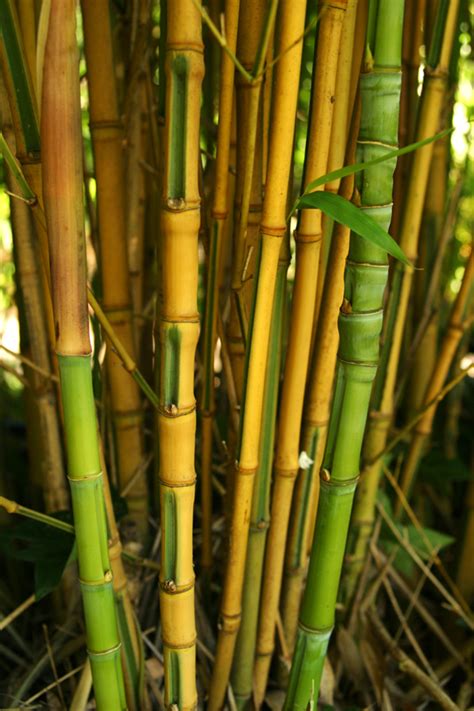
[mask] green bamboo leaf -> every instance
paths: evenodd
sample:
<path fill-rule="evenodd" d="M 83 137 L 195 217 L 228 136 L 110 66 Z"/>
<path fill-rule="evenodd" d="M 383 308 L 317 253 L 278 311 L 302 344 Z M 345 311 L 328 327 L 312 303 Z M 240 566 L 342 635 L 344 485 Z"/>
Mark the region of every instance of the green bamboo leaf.
<path fill-rule="evenodd" d="M 297 203 L 297 208 L 319 209 L 336 221 L 347 226 L 355 233 L 379 247 L 406 265 L 411 266 L 410 262 L 405 256 L 402 250 L 389 234 L 385 231 L 365 212 L 341 196 L 322 191 L 318 191 L 302 196 Z"/>
<path fill-rule="evenodd" d="M 361 171 L 385 161 L 405 155 L 436 141 L 441 139 L 453 131 L 454 129 L 450 127 L 434 135 L 422 140 L 392 151 L 390 151 L 375 159 L 362 163 L 357 163 L 335 170 L 320 177 L 309 183 L 306 187 L 304 196 L 320 187 L 335 180 L 343 178 Z"/>

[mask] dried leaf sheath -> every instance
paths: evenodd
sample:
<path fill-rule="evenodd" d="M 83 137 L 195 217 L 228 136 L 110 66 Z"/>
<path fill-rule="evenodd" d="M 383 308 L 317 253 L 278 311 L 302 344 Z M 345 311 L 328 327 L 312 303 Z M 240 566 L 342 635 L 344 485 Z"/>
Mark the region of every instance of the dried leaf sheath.
<path fill-rule="evenodd" d="M 82 198 L 82 162 L 78 62 L 75 29 L 75 0 L 52 0 L 44 64 L 42 125 L 44 180 L 44 193 L 50 248 L 56 332 L 68 460 L 68 473 L 71 487 L 81 586 L 86 624 L 87 645 L 91 663 L 97 709 L 126 709 L 112 581 L 107 545 L 107 531 L 91 370 L 86 289 L 86 269 Z"/>
<path fill-rule="evenodd" d="M 167 706 L 174 704 L 183 710 L 196 708 L 194 591 L 194 575 L 192 553 L 193 509 L 195 486 L 194 464 L 196 419 L 194 388 L 194 360 L 199 331 L 197 303 L 198 255 L 198 234 L 200 223 L 200 199 L 198 186 L 199 136 L 199 118 L 201 85 L 204 72 L 200 14 L 191 0 L 178 0 L 167 5 L 166 74 L 166 95 L 164 141 L 165 152 L 161 219 L 160 252 L 162 261 L 159 336 L 159 394 L 160 408 L 158 415 L 160 498 L 162 537 L 162 566 L 160 574 L 160 598 L 165 664 L 165 699 Z"/>

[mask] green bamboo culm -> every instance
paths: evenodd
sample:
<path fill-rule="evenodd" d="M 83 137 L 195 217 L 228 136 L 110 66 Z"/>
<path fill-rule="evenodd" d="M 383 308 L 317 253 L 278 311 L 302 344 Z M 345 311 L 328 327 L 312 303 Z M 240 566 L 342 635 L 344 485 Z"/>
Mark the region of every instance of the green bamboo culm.
<path fill-rule="evenodd" d="M 89 339 L 83 209 L 82 204 L 82 163 L 78 57 L 76 42 L 76 6 L 74 0 L 52 0 L 45 52 L 41 128 L 44 174 L 44 194 L 51 260 L 56 337 L 68 463 L 79 564 L 79 575 L 84 608 L 88 652 L 90 658 L 97 710 L 123 710 L 126 706 L 111 570 L 108 553 L 106 519 L 91 368 L 91 347 Z"/>
<path fill-rule="evenodd" d="M 344 300 L 338 323 L 340 337 L 335 392 L 320 485 L 320 499 L 307 581 L 300 616 L 296 645 L 284 710 L 305 710 L 310 702 L 317 700 L 324 661 L 335 618 L 335 609 L 353 500 L 359 476 L 360 455 L 372 387 L 379 359 L 379 341 L 383 317 L 383 298 L 388 272 L 387 253 L 353 234 L 346 264 Z M 399 102 L 401 83 L 401 44 L 404 0 L 379 0 L 373 44 L 367 47 L 366 63 L 360 84 L 362 109 L 357 161 L 368 161 L 394 148 L 397 143 Z M 370 168 L 358 175 L 356 183 L 362 210 L 368 214 L 384 229 L 388 229 L 391 220 L 394 160 L 389 160 Z"/>

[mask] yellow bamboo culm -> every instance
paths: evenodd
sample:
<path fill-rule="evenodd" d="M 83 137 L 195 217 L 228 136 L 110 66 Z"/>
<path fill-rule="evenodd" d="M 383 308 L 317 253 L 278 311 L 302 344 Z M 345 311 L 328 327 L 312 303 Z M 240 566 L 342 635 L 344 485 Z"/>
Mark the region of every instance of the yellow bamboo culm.
<path fill-rule="evenodd" d="M 193 545 L 193 509 L 195 489 L 195 455 L 196 409 L 194 390 L 194 361 L 199 332 L 199 319 L 197 307 L 198 263 L 198 236 L 200 224 L 200 198 L 198 186 L 200 97 L 204 69 L 200 14 L 192 0 L 177 0 L 168 6 L 165 67 L 166 79 L 165 123 L 163 131 L 164 163 L 160 236 L 160 253 L 162 264 L 160 278 L 161 302 L 159 306 L 159 408 L 157 419 L 159 446 L 159 475 L 162 540 L 162 563 L 160 573 L 160 600 L 165 669 L 165 706 L 186 711 L 197 708 L 196 686 Z"/>
<path fill-rule="evenodd" d="M 274 645 L 274 634 L 280 594 L 287 531 L 294 485 L 298 470 L 300 430 L 310 350 L 322 232 L 322 216 L 319 210 L 303 210 L 295 236 L 296 246 L 296 269 L 288 346 L 284 373 L 274 470 L 274 486 L 272 495 L 270 524 L 266 549 L 254 675 L 254 695 L 257 709 L 263 702 Z M 347 2 L 342 1 L 326 5 L 320 21 L 312 102 L 312 132 L 309 138 L 304 181 L 308 183 L 326 172 L 331 134 L 340 40 Z M 279 97 L 275 91 L 275 101 Z"/>
<path fill-rule="evenodd" d="M 135 348 L 132 319 L 126 236 L 126 198 L 124 174 L 125 167 L 124 136 L 118 108 L 115 84 L 109 4 L 107 0 L 82 0 L 85 49 L 90 107 L 90 122 L 96 172 L 101 274 L 103 298 L 102 306 L 118 337 L 130 355 L 135 359 Z M 106 358 L 106 364 L 116 438 L 117 458 L 120 485 L 123 489 L 142 464 L 144 451 L 142 406 L 138 386 L 123 367 L 119 357 L 108 347 Z M 148 503 L 145 477 L 139 477 L 127 492 L 129 520 L 136 529 L 132 536 L 144 541 L 148 524 Z"/>
<path fill-rule="evenodd" d="M 215 663 L 211 682 L 208 711 L 218 711 L 223 705 L 233 657 L 241 615 L 241 604 L 253 488 L 258 459 L 266 366 L 273 304 L 280 249 L 286 229 L 286 204 L 292 154 L 292 141 L 288 138 L 294 134 L 302 44 L 298 43 L 281 56 L 274 72 L 274 99 L 268 161 L 268 170 L 261 228 L 262 241 L 253 325 L 248 341 L 250 345 L 244 409 L 241 422 L 242 433 L 240 450 L 235 478 L 234 498 L 230 534 L 230 543 L 220 611 L 220 625 Z M 279 46 L 283 49 L 289 47 L 301 36 L 304 25 L 305 0 L 294 1 L 286 0 L 280 4 L 280 22 Z"/>
<path fill-rule="evenodd" d="M 460 290 L 454 303 L 440 349 L 436 363 L 432 371 L 430 380 L 424 398 L 425 406 L 432 401 L 443 386 L 464 332 L 463 317 L 466 305 L 473 285 L 474 269 L 474 250 L 472 250 L 466 266 Z M 407 499 L 419 461 L 423 453 L 424 444 L 431 432 L 434 418 L 438 403 L 434 403 L 425 413 L 423 417 L 417 424 L 414 430 L 407 456 L 405 457 L 399 486 Z M 398 517 L 402 510 L 401 499 L 397 499 L 394 513 Z"/>

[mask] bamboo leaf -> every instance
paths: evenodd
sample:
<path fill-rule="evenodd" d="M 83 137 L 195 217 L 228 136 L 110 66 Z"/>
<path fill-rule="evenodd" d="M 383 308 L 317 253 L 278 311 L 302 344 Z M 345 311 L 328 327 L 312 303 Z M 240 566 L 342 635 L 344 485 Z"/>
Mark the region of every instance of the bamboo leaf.
<path fill-rule="evenodd" d="M 370 167 L 388 160 L 402 156 L 412 152 L 443 138 L 454 130 L 453 128 L 448 128 L 434 135 L 422 140 L 392 151 L 390 151 L 375 159 L 362 163 L 356 163 L 339 169 L 326 174 L 316 179 L 308 184 L 303 195 L 310 193 L 320 187 L 335 180 L 341 179 L 348 176 L 366 169 Z"/>
<path fill-rule="evenodd" d="M 384 230 L 365 212 L 341 196 L 326 192 L 319 191 L 302 196 L 298 201 L 297 208 L 319 209 L 336 221 L 347 226 L 355 233 L 379 247 L 406 265 L 411 266 L 410 262 L 405 256 L 402 250 L 389 234 Z"/>

